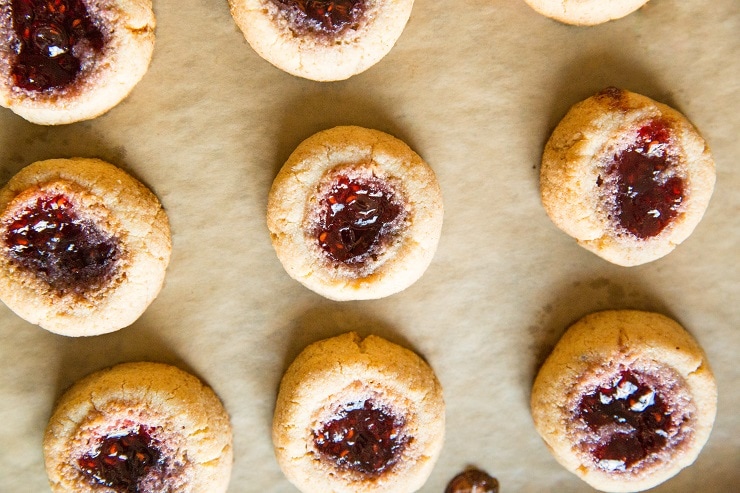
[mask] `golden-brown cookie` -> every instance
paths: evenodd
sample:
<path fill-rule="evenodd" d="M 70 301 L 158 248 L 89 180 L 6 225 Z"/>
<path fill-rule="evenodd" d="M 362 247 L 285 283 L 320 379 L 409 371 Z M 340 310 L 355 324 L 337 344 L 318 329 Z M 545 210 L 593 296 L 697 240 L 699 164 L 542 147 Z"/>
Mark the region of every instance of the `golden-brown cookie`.
<path fill-rule="evenodd" d="M 317 133 L 300 144 L 277 175 L 270 192 L 267 211 L 267 223 L 277 255 L 290 276 L 321 295 L 335 300 L 370 299 L 384 297 L 402 290 L 415 282 L 427 268 L 435 253 L 442 227 L 443 209 L 440 189 L 432 169 L 402 141 L 380 131 L 349 126 L 335 128 Z"/>
<path fill-rule="evenodd" d="M 710 435 L 716 413 L 717 387 L 705 355 L 695 340 L 675 321 L 655 313 L 625 310 L 599 312 L 585 317 L 568 329 L 540 370 L 532 389 L 531 408 L 535 426 L 558 462 L 595 488 L 609 492 L 637 492 L 653 487 L 667 480 L 694 462 Z"/>
<path fill-rule="evenodd" d="M 125 98 L 147 71 L 153 53 L 155 20 L 151 0 L 31 0 L 15 1 L 5 0 L 0 11 L 0 38 L 4 40 L 0 45 L 0 104 L 33 123 L 49 125 L 70 123 L 93 118 L 109 110 Z"/>
<path fill-rule="evenodd" d="M 227 490 L 233 461 L 231 425 L 227 414 L 215 393 L 195 377 L 175 367 L 163 364 L 142 362 L 121 364 L 95 373 L 79 381 L 62 396 L 51 417 L 44 438 L 44 457 L 51 488 L 54 493 L 156 493 L 223 493 Z"/>
<path fill-rule="evenodd" d="M 698 132 L 685 117 L 672 108 L 635 93 L 615 88 L 607 89 L 573 106 L 552 133 L 543 153 L 540 184 L 542 201 L 546 211 L 556 225 L 578 241 L 579 245 L 618 265 L 631 266 L 653 261 L 668 254 L 691 234 L 707 208 L 715 184 L 715 167 L 709 148 Z"/>
<path fill-rule="evenodd" d="M 46 160 L 34 163 L 23 169 L 0 190 L 0 300 L 21 317 L 50 331 L 69 336 L 88 336 L 114 331 L 131 324 L 140 316 L 161 290 L 171 251 L 170 231 L 167 217 L 158 200 L 146 187 L 117 167 L 97 159 L 75 158 Z"/>
<path fill-rule="evenodd" d="M 541 14 L 567 24 L 587 26 L 595 25 L 624 17 L 642 7 L 649 0 L 525 0 L 532 8 Z"/>
<path fill-rule="evenodd" d="M 375 336 L 362 339 L 355 333 L 348 333 L 312 344 L 299 355 L 284 375 L 280 388 L 273 423 L 273 441 L 278 461 L 287 478 L 304 493 L 408 493 L 418 490 L 427 479 L 441 450 L 444 437 L 445 408 L 440 385 L 430 367 L 413 352 Z"/>
<path fill-rule="evenodd" d="M 328 1 L 312 0 L 229 0 L 232 15 L 248 42 L 258 54 L 277 67 L 293 75 L 319 81 L 343 80 L 363 71 L 380 61 L 391 49 L 401 34 L 409 18 L 413 5 L 413 0 L 332 0 Z"/>

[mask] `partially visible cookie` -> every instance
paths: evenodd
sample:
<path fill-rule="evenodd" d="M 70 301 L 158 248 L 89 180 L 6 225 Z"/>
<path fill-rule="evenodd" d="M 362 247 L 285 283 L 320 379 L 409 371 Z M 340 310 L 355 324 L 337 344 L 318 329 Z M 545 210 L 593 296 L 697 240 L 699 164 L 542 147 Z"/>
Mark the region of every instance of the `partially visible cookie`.
<path fill-rule="evenodd" d="M 422 275 L 433 258 L 441 232 L 443 213 L 441 192 L 432 169 L 402 141 L 380 131 L 347 125 L 320 132 L 307 139 L 297 147 L 276 177 L 269 195 L 267 210 L 267 224 L 278 256 L 289 275 L 317 293 L 334 300 L 369 299 L 384 297 L 407 288 Z"/>
<path fill-rule="evenodd" d="M 92 374 L 73 385 L 60 399 L 49 422 L 44 439 L 44 457 L 51 488 L 54 493 L 205 493 L 224 493 L 229 483 L 233 459 L 231 426 L 228 415 L 214 392 L 195 377 L 175 367 L 157 363 L 126 363 Z"/>
<path fill-rule="evenodd" d="M 153 53 L 155 21 L 151 0 L 31 0 L 15 1 L 5 0 L 0 9 L 0 77 L 0 104 L 33 123 L 49 125 L 64 124 L 93 118 L 106 112 L 125 98 L 147 71 Z"/>
<path fill-rule="evenodd" d="M 541 14 L 567 24 L 587 26 L 599 24 L 624 17 L 642 7 L 649 0 L 525 0 L 532 8 Z"/>
<path fill-rule="evenodd" d="M 442 448 L 445 425 L 445 408 L 440 385 L 430 367 L 415 353 L 375 336 L 362 339 L 354 332 L 315 343 L 306 348 L 289 367 L 281 382 L 273 423 L 273 441 L 278 461 L 287 478 L 304 493 L 410 493 L 419 489 L 428 478 Z"/>
<path fill-rule="evenodd" d="M 258 54 L 277 67 L 293 75 L 319 81 L 330 81 L 346 79 L 367 69 L 382 59 L 391 49 L 403 31 L 412 10 L 413 0 L 329 0 L 229 0 L 232 15 L 248 42 Z"/>
<path fill-rule="evenodd" d="M 651 488 L 667 480 L 694 462 L 709 437 L 716 416 L 717 387 L 705 355 L 695 340 L 675 321 L 655 313 L 625 310 L 599 312 L 585 317 L 569 328 L 539 371 L 532 390 L 531 408 L 535 426 L 558 462 L 595 488 L 607 492 L 635 492 Z"/>
<path fill-rule="evenodd" d="M 89 336 L 114 331 L 131 324 L 140 316 L 158 294 L 162 286 L 171 251 L 170 231 L 166 214 L 156 197 L 138 181 L 113 165 L 97 159 L 74 158 L 46 160 L 34 163 L 23 169 L 0 190 L 0 299 L 19 316 L 52 332 L 70 336 Z"/>
<path fill-rule="evenodd" d="M 615 88 L 607 89 L 573 106 L 553 132 L 545 147 L 542 159 L 540 190 L 545 210 L 556 225 L 578 241 L 579 245 L 618 265 L 631 266 L 653 261 L 668 254 L 691 234 L 701 219 L 709 203 L 715 183 L 715 165 L 707 144 L 690 122 L 676 110 L 638 94 Z"/>

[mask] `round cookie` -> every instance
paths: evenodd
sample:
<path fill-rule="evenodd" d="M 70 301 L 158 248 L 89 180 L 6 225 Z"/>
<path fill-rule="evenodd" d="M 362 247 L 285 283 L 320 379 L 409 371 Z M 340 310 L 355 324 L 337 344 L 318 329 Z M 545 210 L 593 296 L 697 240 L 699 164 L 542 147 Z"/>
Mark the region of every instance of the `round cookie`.
<path fill-rule="evenodd" d="M 558 227 L 576 239 L 580 245 L 613 263 L 624 266 L 639 265 L 665 256 L 690 235 L 701 219 L 708 205 L 715 184 L 715 166 L 708 146 L 690 122 L 676 110 L 638 94 L 615 88 L 607 89 L 573 106 L 554 130 L 544 149 L 540 185 L 542 202 L 548 215 Z"/>
<path fill-rule="evenodd" d="M 60 399 L 49 422 L 44 438 L 44 457 L 51 488 L 54 493 L 125 493 L 135 491 L 141 493 L 167 492 L 172 493 L 222 493 L 227 490 L 233 461 L 231 425 L 227 414 L 215 393 L 195 377 L 175 367 L 163 364 L 142 362 L 121 364 L 92 374 L 73 385 Z"/>
<path fill-rule="evenodd" d="M 0 190 L 0 299 L 19 316 L 52 332 L 70 336 L 90 336 L 114 331 L 131 324 L 141 315 L 161 290 L 171 251 L 170 231 L 167 217 L 158 200 L 146 187 L 117 167 L 97 159 L 75 158 L 46 160 L 34 163 L 23 169 Z"/>
<path fill-rule="evenodd" d="M 267 211 L 267 224 L 278 256 L 289 275 L 317 293 L 334 300 L 373 299 L 399 292 L 414 283 L 424 272 L 433 258 L 441 232 L 443 213 L 441 192 L 432 169 L 402 141 L 380 131 L 351 126 L 335 128 L 317 133 L 299 145 L 277 175 L 269 195 Z"/>
<path fill-rule="evenodd" d="M 418 490 L 428 478 L 441 450 L 444 437 L 445 413 L 441 387 L 430 367 L 414 353 L 376 336 L 361 339 L 356 333 L 349 333 L 309 345 L 292 363 L 281 382 L 273 423 L 273 443 L 279 464 L 288 479 L 304 493 L 360 493 L 381 492 L 408 493 Z"/>
<path fill-rule="evenodd" d="M 232 15 L 248 42 L 259 55 L 277 67 L 293 75 L 319 81 L 343 80 L 364 71 L 378 62 L 389 52 L 401 34 L 409 18 L 413 5 L 413 0 L 332 0 L 328 1 L 312 0 L 229 0 Z"/>
<path fill-rule="evenodd" d="M 65 124 L 93 118 L 103 114 L 124 99 L 147 71 L 153 53 L 155 21 L 151 0 L 58 0 L 51 2 L 40 0 L 6 1 L 0 12 L 0 36 L 4 41 L 0 46 L 0 104 L 33 123 L 48 125 Z"/>
<path fill-rule="evenodd" d="M 709 437 L 716 414 L 717 390 L 713 375 L 703 352 L 695 340 L 675 321 L 655 313 L 625 310 L 599 312 L 585 317 L 569 328 L 539 371 L 532 390 L 531 409 L 536 428 L 559 463 L 595 488 L 606 492 L 635 492 L 651 488 L 667 480 L 694 462 Z"/>
<path fill-rule="evenodd" d="M 586 26 L 596 25 L 624 17 L 642 7 L 649 0 L 525 0 L 532 8 L 541 14 L 567 24 Z"/>

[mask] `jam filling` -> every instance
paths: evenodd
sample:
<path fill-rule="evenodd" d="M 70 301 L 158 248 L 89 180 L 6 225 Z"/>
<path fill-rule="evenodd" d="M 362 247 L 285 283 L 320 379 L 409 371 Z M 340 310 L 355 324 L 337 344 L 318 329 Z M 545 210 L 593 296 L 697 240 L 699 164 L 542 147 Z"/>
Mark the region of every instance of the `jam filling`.
<path fill-rule="evenodd" d="M 445 493 L 499 493 L 499 482 L 485 472 L 480 470 L 471 468 L 464 471 L 453 478 L 446 487 Z"/>
<path fill-rule="evenodd" d="M 336 34 L 344 28 L 355 24 L 361 16 L 365 7 L 365 0 L 272 0 L 281 8 L 289 12 L 296 27 L 317 33 Z"/>
<path fill-rule="evenodd" d="M 664 447 L 674 427 L 668 406 L 656 391 L 641 381 L 638 373 L 627 370 L 621 372 L 610 384 L 597 388 L 594 392 L 583 396 L 577 410 L 577 415 L 599 439 L 590 450 L 599 467 L 611 471 L 624 471 L 648 456 Z"/>
<path fill-rule="evenodd" d="M 80 55 L 91 50 L 98 53 L 102 51 L 104 44 L 104 36 L 91 19 L 83 0 L 12 0 L 12 16 L 13 28 L 18 40 L 16 51 L 17 55 L 11 70 L 14 83 L 17 87 L 33 91 L 43 91 L 67 86 L 75 80 L 81 69 Z"/>
<path fill-rule="evenodd" d="M 351 179 L 345 176 L 340 176 L 329 192 L 321 201 L 320 206 L 321 212 L 316 234 L 319 244 L 331 259 L 348 264 L 361 264 L 370 259 L 376 259 L 386 239 L 391 236 L 402 218 L 403 207 L 398 203 L 395 194 L 385 182 L 374 177 L 367 179 Z"/>
<path fill-rule="evenodd" d="M 371 399 L 363 402 L 350 403 L 332 420 L 323 424 L 320 430 L 314 431 L 314 443 L 321 455 L 332 461 L 339 467 L 348 469 L 371 476 L 377 476 L 389 469 L 397 462 L 403 449 L 409 440 L 402 432 L 404 420 L 389 413 L 387 409 L 375 407 Z"/>
<path fill-rule="evenodd" d="M 675 175 L 673 160 L 668 151 L 670 136 L 669 130 L 663 122 L 655 120 L 639 129 L 634 144 L 614 156 L 614 160 L 606 172 L 616 180 L 616 207 L 619 224 L 630 233 L 642 239 L 653 237 L 659 234 L 677 214 L 683 198 L 684 188 L 683 179 Z M 602 184 L 601 176 L 596 185 Z"/>
<path fill-rule="evenodd" d="M 118 245 L 114 238 L 103 233 L 90 221 L 79 217 L 75 212 L 74 207 L 63 194 L 38 198 L 34 204 L 24 210 L 12 220 L 5 233 L 5 242 L 11 259 L 23 268 L 33 272 L 53 288 L 63 293 L 70 290 L 79 293 L 98 288 L 113 275 L 119 252 Z"/>
<path fill-rule="evenodd" d="M 155 445 L 147 429 L 140 427 L 138 429 L 122 436 L 109 436 L 103 439 L 98 450 L 78 459 L 78 466 L 85 476 L 94 484 L 103 485 L 113 489 L 119 493 L 138 493 L 140 489 L 140 482 L 154 469 L 161 468 L 164 462 L 162 455 Z"/>

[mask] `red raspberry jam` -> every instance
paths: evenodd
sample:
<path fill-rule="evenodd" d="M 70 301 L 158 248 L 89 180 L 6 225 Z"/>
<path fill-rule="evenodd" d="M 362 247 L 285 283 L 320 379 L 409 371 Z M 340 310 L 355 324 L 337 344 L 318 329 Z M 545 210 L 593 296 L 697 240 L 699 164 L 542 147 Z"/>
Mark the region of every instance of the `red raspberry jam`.
<path fill-rule="evenodd" d="M 658 235 L 676 215 L 683 199 L 684 187 L 683 179 L 675 175 L 674 160 L 669 153 L 670 133 L 664 122 L 655 120 L 639 129 L 634 144 L 614 156 L 614 160 L 607 171 L 616 180 L 616 206 L 619 224 L 630 233 L 642 239 L 648 238 Z"/>
<path fill-rule="evenodd" d="M 499 484 L 497 480 L 481 470 L 475 469 L 468 469 L 453 478 L 447 486 L 444 493 L 499 493 Z"/>
<path fill-rule="evenodd" d="M 89 16 L 84 0 L 11 0 L 13 30 L 17 38 L 16 57 L 13 62 L 11 71 L 15 86 L 32 91 L 41 91 L 68 86 L 75 80 L 81 69 L 81 56 L 89 57 L 91 53 L 100 53 L 104 45 L 104 36 Z"/>
<path fill-rule="evenodd" d="M 72 291 L 81 293 L 98 288 L 113 275 L 119 253 L 117 241 L 112 237 L 100 231 L 91 221 L 80 218 L 67 198 L 61 195 L 38 197 L 34 204 L 21 212 L 7 227 L 4 240 L 10 259 L 23 268 L 31 271 L 53 288 L 61 292 Z"/>
<path fill-rule="evenodd" d="M 578 417 L 582 419 L 597 439 L 591 451 L 593 456 L 599 467 L 611 471 L 624 471 L 651 454 L 658 451 L 666 445 L 667 439 L 674 431 L 674 426 L 669 409 L 663 399 L 654 389 L 642 382 L 639 374 L 625 369 L 611 383 L 597 388 L 594 392 L 583 396 L 576 412 Z"/>
<path fill-rule="evenodd" d="M 332 420 L 323 424 L 321 429 L 314 432 L 314 443 L 321 455 L 335 463 L 339 468 L 345 468 L 371 476 L 377 476 L 389 469 L 397 462 L 403 449 L 410 439 L 403 434 L 404 420 L 394 415 L 384 408 L 375 406 L 371 399 L 363 402 L 350 403 Z"/>
<path fill-rule="evenodd" d="M 298 29 L 316 33 L 335 34 L 339 32 L 346 26 L 354 24 L 358 21 L 365 9 L 365 0 L 273 0 L 280 8 L 287 12 L 295 25 Z"/>
<path fill-rule="evenodd" d="M 150 435 L 150 431 L 140 426 L 138 429 L 124 435 L 104 437 L 97 450 L 78 459 L 78 466 L 85 476 L 94 484 L 103 485 L 113 489 L 119 493 L 140 493 L 140 481 L 155 470 L 161 470 L 164 462 L 162 455 L 155 445 Z"/>
<path fill-rule="evenodd" d="M 348 264 L 361 264 L 378 256 L 390 237 L 396 233 L 405 216 L 404 209 L 395 193 L 386 182 L 375 177 L 358 179 L 340 176 L 326 195 L 321 200 L 319 222 L 315 233 L 321 247 L 331 259 Z"/>

